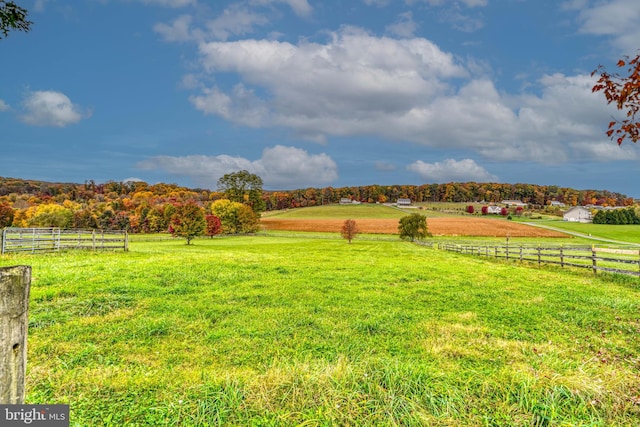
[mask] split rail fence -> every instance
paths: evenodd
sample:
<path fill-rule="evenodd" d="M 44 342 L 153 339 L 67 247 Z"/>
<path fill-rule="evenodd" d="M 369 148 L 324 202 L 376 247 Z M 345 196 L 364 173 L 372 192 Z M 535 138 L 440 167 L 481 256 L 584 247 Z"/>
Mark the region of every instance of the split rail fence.
<path fill-rule="evenodd" d="M 124 231 L 111 231 L 76 229 L 44 228 L 4 228 L 1 234 L 1 254 L 11 253 L 40 252 L 52 252 L 64 250 L 128 250 L 128 233 Z"/>
<path fill-rule="evenodd" d="M 594 246 L 550 246 L 528 245 L 485 245 L 457 243 L 439 242 L 438 249 L 473 255 L 499 258 L 524 262 L 531 262 L 539 264 L 554 264 L 563 267 L 571 267 L 591 269 L 595 274 L 599 271 L 636 276 L 640 276 L 640 249 L 598 247 Z"/>

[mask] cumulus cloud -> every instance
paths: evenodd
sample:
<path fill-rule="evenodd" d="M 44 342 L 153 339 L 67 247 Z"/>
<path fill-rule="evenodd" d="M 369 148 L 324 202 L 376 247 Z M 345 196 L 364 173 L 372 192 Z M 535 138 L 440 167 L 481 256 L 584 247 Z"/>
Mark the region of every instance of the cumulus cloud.
<path fill-rule="evenodd" d="M 245 158 L 225 155 L 211 156 L 195 155 L 178 157 L 168 156 L 156 156 L 138 163 L 138 168 L 146 170 L 163 170 L 171 174 L 190 177 L 198 184 L 210 188 L 215 188 L 218 179 L 225 174 L 245 169 L 262 177 L 265 187 L 285 189 L 309 186 L 326 185 L 337 179 L 338 172 L 336 163 L 326 154 L 311 154 L 299 148 L 278 145 L 264 150 L 260 159 L 252 161 Z"/>
<path fill-rule="evenodd" d="M 374 36 L 358 28 L 346 27 L 331 34 L 325 43 L 301 42 L 294 44 L 282 41 L 249 39 L 230 42 L 211 42 L 198 45 L 203 74 L 232 73 L 240 81 L 230 88 L 220 85 L 201 88 L 189 98 L 197 110 L 246 126 L 289 128 L 295 135 L 324 143 L 330 137 L 371 136 L 396 141 L 407 141 L 430 147 L 470 149 L 494 161 L 534 161 L 548 163 L 561 163 L 571 158 L 595 156 L 594 146 L 606 141 L 605 126 L 616 111 L 590 89 L 596 80 L 588 75 L 545 75 L 524 94 L 510 94 L 499 91 L 492 80 L 474 72 L 478 64 L 461 62 L 425 38 L 398 39 Z"/>
<path fill-rule="evenodd" d="M 640 3 L 636 0 L 611 0 L 604 2 L 597 2 L 594 6 L 581 9 L 578 18 L 581 25 L 580 31 L 587 34 L 604 35 L 612 36 L 614 45 L 621 51 L 627 54 L 635 54 L 638 48 L 638 41 L 640 38 L 640 26 L 637 25 L 640 20 Z M 571 3 L 565 5 L 569 8 L 574 8 L 575 4 Z"/>
<path fill-rule="evenodd" d="M 10 106 L 7 104 L 1 99 L 0 100 L 0 112 L 7 111 L 10 109 Z"/>
<path fill-rule="evenodd" d="M 499 180 L 496 176 L 491 174 L 471 159 L 464 159 L 459 161 L 452 159 L 447 159 L 442 162 L 428 163 L 419 160 L 407 166 L 407 170 L 417 173 L 423 180 L 431 182 L 465 182 L 469 181 L 482 182 L 495 182 Z"/>
<path fill-rule="evenodd" d="M 28 94 L 22 103 L 24 113 L 21 117 L 22 121 L 27 124 L 37 126 L 49 126 L 62 127 L 79 122 L 82 119 L 89 116 L 89 113 L 84 112 L 80 107 L 72 103 L 70 99 L 63 93 L 54 91 L 33 91 Z"/>

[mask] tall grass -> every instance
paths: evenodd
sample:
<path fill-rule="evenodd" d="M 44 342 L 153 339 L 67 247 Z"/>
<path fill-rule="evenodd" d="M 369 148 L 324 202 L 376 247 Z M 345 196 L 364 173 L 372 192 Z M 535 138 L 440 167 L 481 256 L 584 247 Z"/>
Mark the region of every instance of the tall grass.
<path fill-rule="evenodd" d="M 73 425 L 168 425 L 172 426 L 233 425 L 432 425 L 436 426 L 633 425 L 639 418 L 639 289 L 636 280 L 529 267 L 452 254 L 397 241 L 355 241 L 351 246 L 340 240 L 268 237 L 240 237 L 197 241 L 190 247 L 179 241 L 132 243 L 130 253 L 65 253 L 43 256 L 13 256 L 0 258 L 0 265 L 29 264 L 33 266 L 29 338 L 27 401 L 31 403 L 69 403 Z"/>

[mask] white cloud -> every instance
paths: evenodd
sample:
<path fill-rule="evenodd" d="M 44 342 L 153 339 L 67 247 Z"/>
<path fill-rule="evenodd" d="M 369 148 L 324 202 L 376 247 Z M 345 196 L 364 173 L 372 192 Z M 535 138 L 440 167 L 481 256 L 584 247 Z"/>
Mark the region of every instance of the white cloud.
<path fill-rule="evenodd" d="M 179 157 L 165 156 L 158 156 L 150 158 L 139 163 L 138 167 L 145 170 L 155 170 L 160 169 L 172 174 L 180 176 L 188 176 L 198 184 L 210 188 L 215 188 L 218 179 L 225 174 L 245 169 L 262 177 L 265 187 L 285 189 L 290 188 L 300 188 L 313 185 L 326 185 L 337 179 L 338 175 L 336 163 L 326 154 L 320 154 L 312 155 L 302 149 L 278 145 L 264 150 L 260 159 L 253 161 L 240 157 L 234 157 L 226 155 L 210 156 L 195 155 Z"/>
<path fill-rule="evenodd" d="M 636 53 L 638 48 L 638 40 L 640 40 L 640 27 L 637 22 L 640 22 L 640 3 L 636 0 L 611 0 L 603 2 L 599 2 L 592 7 L 585 8 L 580 11 L 578 19 L 581 23 L 580 31 L 583 33 L 599 35 L 607 35 L 613 37 L 613 43 L 622 52 L 630 55 Z M 576 6 L 569 3 L 567 6 Z"/>
<path fill-rule="evenodd" d="M 22 103 L 24 113 L 21 117 L 22 121 L 30 125 L 41 126 L 51 126 L 62 127 L 79 122 L 82 119 L 89 116 L 89 113 L 83 113 L 82 109 L 78 106 L 73 104 L 69 98 L 63 93 L 54 91 L 33 91 L 28 94 Z"/>
<path fill-rule="evenodd" d="M 1 99 L 0 100 L 0 112 L 7 111 L 10 109 L 10 106 L 7 104 Z"/>
<path fill-rule="evenodd" d="M 193 39 L 190 29 L 192 18 L 190 15 L 182 15 L 175 19 L 170 25 L 163 23 L 158 23 L 154 25 L 153 30 L 162 35 L 165 41 L 175 42 L 176 41 L 187 41 Z"/>
<path fill-rule="evenodd" d="M 291 43 L 265 40 L 201 43 L 199 48 L 204 73 L 235 73 L 240 82 L 230 89 L 220 86 L 205 88 L 189 98 L 196 108 L 204 113 L 220 116 L 231 122 L 253 127 L 284 127 L 309 140 L 325 142 L 328 137 L 370 135 L 396 141 L 408 141 L 431 147 L 470 149 L 492 160 L 560 163 L 572 158 L 596 155 L 590 146 L 606 141 L 604 127 L 616 110 L 590 90 L 596 80 L 587 75 L 566 76 L 561 74 L 543 76 L 531 90 L 537 90 L 538 94 L 511 95 L 499 92 L 491 80 L 469 71 L 479 68 L 471 61 L 467 67 L 424 38 L 398 39 L 372 36 L 356 28 L 345 27 L 332 35 L 326 43 Z"/>
<path fill-rule="evenodd" d="M 459 7 L 462 5 L 470 8 L 477 7 L 482 7 L 487 6 L 489 0 L 459 0 L 455 1 L 447 0 L 406 0 L 407 4 L 412 4 L 417 2 L 421 2 L 426 3 L 432 6 L 436 6 L 445 5 L 455 7 Z"/>
<path fill-rule="evenodd" d="M 203 94 L 190 98 L 196 108 L 210 114 L 217 114 L 232 121 L 247 124 L 249 117 L 251 126 L 266 126 L 275 125 L 293 128 L 298 133 L 312 138 L 318 138 L 325 134 L 344 135 L 367 132 L 373 121 L 405 114 L 417 105 L 448 91 L 450 87 L 440 79 L 465 76 L 465 69 L 454 62 L 452 55 L 444 53 L 434 44 L 424 39 L 405 39 L 377 38 L 357 29 L 345 28 L 331 35 L 331 40 L 328 44 L 306 43 L 302 42 L 297 45 L 278 41 L 250 40 L 204 43 L 200 45 L 203 66 L 206 72 L 236 72 L 245 83 L 235 86 L 232 93 L 226 93 L 217 87 L 203 90 Z M 268 95 L 258 95 L 250 87 L 261 88 L 260 92 Z"/>
<path fill-rule="evenodd" d="M 442 162 L 428 163 L 419 160 L 407 166 L 407 170 L 417 173 L 423 180 L 433 182 L 465 182 L 469 181 L 482 182 L 495 182 L 499 180 L 496 176 L 491 174 L 471 159 L 465 159 L 458 161 L 451 159 L 447 159 Z"/>
<path fill-rule="evenodd" d="M 245 6 L 240 4 L 232 4 L 223 11 L 222 15 L 208 22 L 207 25 L 208 32 L 214 39 L 221 40 L 226 40 L 231 36 L 235 36 L 247 34 L 253 31 L 255 26 L 265 25 L 269 22 L 265 17 L 251 10 Z"/>
<path fill-rule="evenodd" d="M 417 25 L 414 20 L 411 12 L 407 12 L 399 15 L 397 21 L 393 24 L 387 26 L 386 29 L 387 32 L 394 35 L 405 38 L 413 37 L 417 29 Z"/>
<path fill-rule="evenodd" d="M 303 17 L 311 15 L 313 9 L 307 0 L 251 0 L 251 4 L 266 5 L 276 3 L 284 3 L 288 5 L 294 12 L 296 14 Z"/>
<path fill-rule="evenodd" d="M 179 8 L 192 5 L 196 5 L 197 0 L 138 0 L 143 3 L 153 5 L 157 5 L 167 7 L 175 8 Z"/>

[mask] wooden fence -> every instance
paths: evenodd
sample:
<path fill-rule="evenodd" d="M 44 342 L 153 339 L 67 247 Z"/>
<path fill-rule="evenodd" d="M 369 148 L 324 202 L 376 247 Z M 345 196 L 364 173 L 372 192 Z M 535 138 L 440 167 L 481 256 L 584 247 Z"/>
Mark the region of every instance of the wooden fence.
<path fill-rule="evenodd" d="M 553 264 L 565 267 L 587 268 L 596 273 L 600 271 L 637 276 L 640 276 L 640 249 L 575 246 L 506 245 L 488 245 L 439 242 L 438 249 L 473 255 L 500 258 L 511 260 L 531 262 L 539 264 Z"/>
<path fill-rule="evenodd" d="M 48 252 L 73 249 L 90 250 L 128 250 L 128 233 L 124 231 L 112 231 L 52 228 L 6 228 L 2 230 L 1 243 L 1 254 L 25 252 Z"/>
<path fill-rule="evenodd" d="M 28 312 L 31 276 L 31 266 L 15 266 L 13 267 L 0 267 L 0 404 L 23 404 L 25 393 L 25 380 L 27 357 L 27 344 Z"/>

